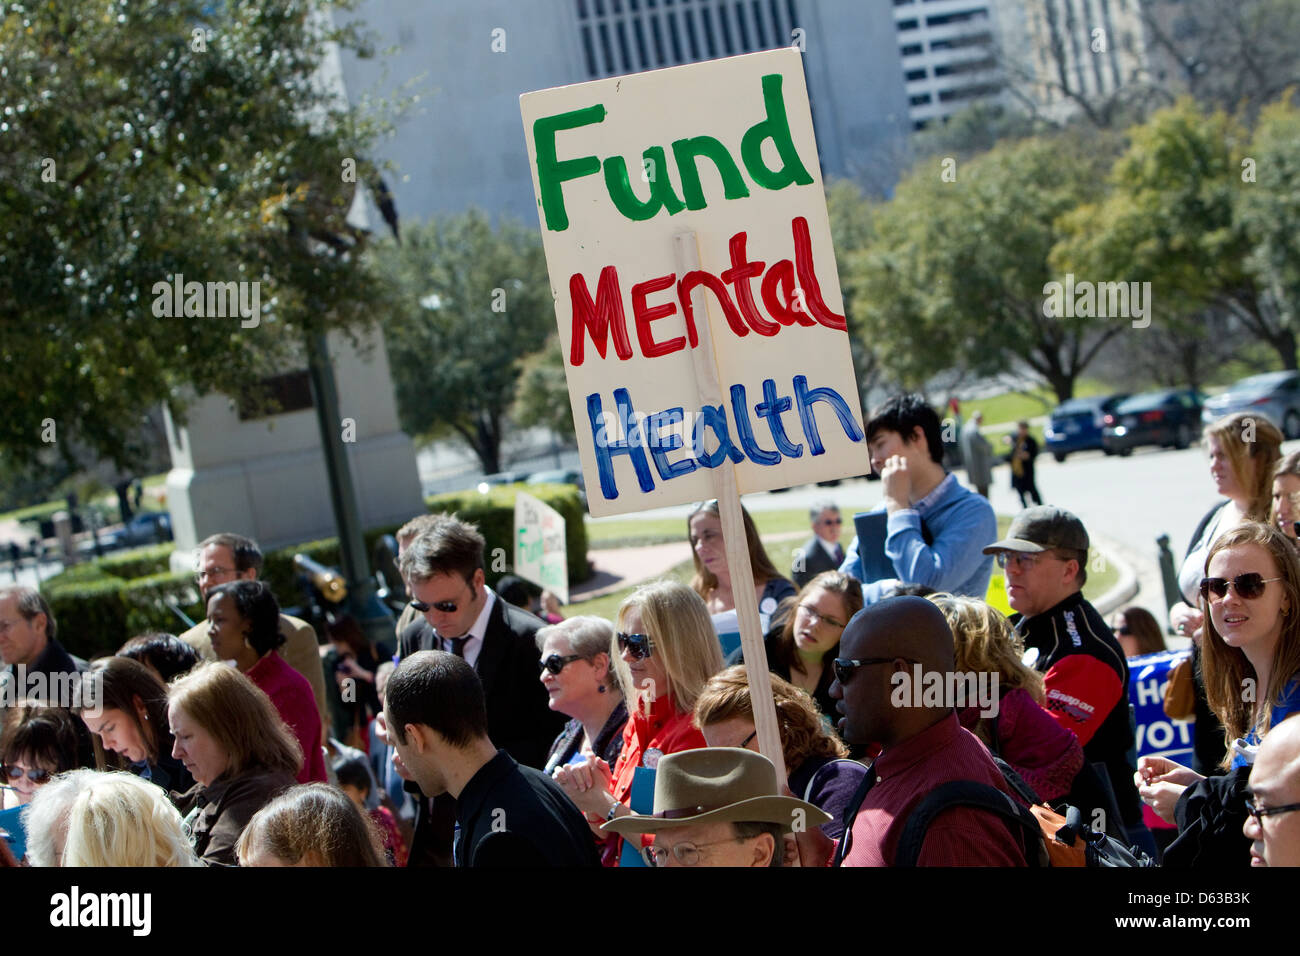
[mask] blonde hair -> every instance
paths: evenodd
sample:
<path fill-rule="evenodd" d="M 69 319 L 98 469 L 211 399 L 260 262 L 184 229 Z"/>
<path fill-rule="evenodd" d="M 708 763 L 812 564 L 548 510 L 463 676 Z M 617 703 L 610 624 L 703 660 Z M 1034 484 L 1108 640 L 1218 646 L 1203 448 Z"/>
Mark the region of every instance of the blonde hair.
<path fill-rule="evenodd" d="M 160 788 L 130 773 L 109 772 L 98 774 L 77 796 L 70 808 L 62 866 L 125 867 L 202 867 L 185 835 L 181 816 Z"/>
<path fill-rule="evenodd" d="M 845 758 L 850 754 L 847 746 L 828 728 L 812 698 L 804 690 L 772 673 L 770 679 L 787 773 L 792 773 L 810 757 Z M 745 665 L 735 665 L 711 677 L 695 703 L 694 720 L 699 729 L 735 718 L 753 720 L 752 702 Z"/>
<path fill-rule="evenodd" d="M 941 610 L 954 636 L 954 672 L 999 674 L 999 692 L 1018 688 L 1026 691 L 1040 705 L 1046 701 L 1042 676 L 1021 662 L 1025 649 L 1022 641 L 1001 612 L 980 600 L 943 592 L 929 595 L 928 599 Z"/>
<path fill-rule="evenodd" d="M 1238 412 L 1218 420 L 1205 428 L 1204 435 L 1207 440 L 1212 437 L 1217 439 L 1227 458 L 1237 484 L 1247 497 L 1246 519 L 1254 521 L 1266 520 L 1270 511 L 1273 468 L 1280 456 L 1280 448 L 1285 436 L 1270 422 L 1261 416 Z M 1251 434 L 1249 439 L 1245 438 L 1248 430 Z"/>
<path fill-rule="evenodd" d="M 1253 724 L 1261 739 L 1270 728 L 1273 704 L 1279 701 L 1288 683 L 1300 673 L 1300 562 L 1291 541 L 1277 527 L 1257 522 L 1245 522 L 1218 536 L 1206 557 L 1204 572 L 1207 576 L 1211 560 L 1221 551 L 1247 544 L 1257 544 L 1270 554 L 1281 580 L 1264 587 L 1280 586 L 1289 602 L 1289 613 L 1282 614 L 1280 634 L 1272 654 L 1270 681 L 1267 688 L 1257 687 L 1251 701 L 1243 701 L 1245 680 L 1257 681 L 1255 669 L 1241 649 L 1228 646 L 1215 629 L 1208 602 L 1202 598 L 1199 605 L 1204 615 L 1205 636 L 1202 642 L 1202 671 L 1208 704 L 1223 725 L 1228 752 L 1224 759 L 1223 767 L 1230 766 L 1232 755 L 1231 741 L 1247 734 Z M 1259 714 L 1258 722 L 1254 723 L 1256 708 Z"/>
<path fill-rule="evenodd" d="M 689 587 L 675 580 L 662 579 L 642 585 L 624 600 L 617 613 L 618 630 L 624 631 L 628 611 L 639 610 L 644 630 L 649 634 L 653 645 L 652 652 L 662 663 L 667 676 L 667 692 L 679 713 L 690 713 L 708 679 L 723 667 L 720 644 L 703 598 Z M 635 682 L 614 640 L 609 651 L 622 686 L 629 695 L 643 691 Z"/>
<path fill-rule="evenodd" d="M 283 771 L 296 777 L 302 767 L 303 756 L 300 744 L 283 720 L 268 696 L 249 679 L 235 668 L 213 662 L 205 662 L 172 684 L 169 691 L 168 707 L 178 707 L 208 733 L 225 752 L 229 761 L 225 776 L 236 777 L 248 770 Z"/>

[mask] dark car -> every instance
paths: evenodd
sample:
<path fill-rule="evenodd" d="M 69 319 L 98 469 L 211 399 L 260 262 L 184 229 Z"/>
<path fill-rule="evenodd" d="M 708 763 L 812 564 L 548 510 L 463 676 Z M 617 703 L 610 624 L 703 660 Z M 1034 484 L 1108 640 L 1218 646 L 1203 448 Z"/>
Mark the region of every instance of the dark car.
<path fill-rule="evenodd" d="M 156 544 L 173 540 L 173 534 L 169 512 L 144 512 L 136 515 L 128 522 L 120 527 L 97 535 L 100 551 L 106 551 Z M 95 545 L 92 539 L 81 543 L 79 550 L 89 552 L 94 550 Z"/>
<path fill-rule="evenodd" d="M 1057 462 L 1063 462 L 1069 453 L 1088 450 L 1100 449 L 1109 454 L 1114 454 L 1105 448 L 1102 436 L 1105 416 L 1113 411 L 1118 404 L 1129 397 L 1128 392 L 1106 396 L 1097 396 L 1071 399 L 1058 405 L 1052 412 L 1044 432 L 1045 450 L 1053 454 Z"/>
<path fill-rule="evenodd" d="M 1209 399 L 1203 404 L 1202 423 L 1208 425 L 1221 418 L 1237 412 L 1259 415 L 1281 429 L 1287 439 L 1300 438 L 1300 371 L 1293 370 L 1254 375 L 1236 382 L 1224 392 Z"/>
<path fill-rule="evenodd" d="M 1134 447 L 1145 445 L 1160 445 L 1180 449 L 1188 447 L 1199 433 L 1203 397 L 1192 389 L 1170 389 L 1136 395 L 1121 402 L 1105 416 L 1102 436 L 1104 449 L 1114 454 L 1129 455 Z"/>

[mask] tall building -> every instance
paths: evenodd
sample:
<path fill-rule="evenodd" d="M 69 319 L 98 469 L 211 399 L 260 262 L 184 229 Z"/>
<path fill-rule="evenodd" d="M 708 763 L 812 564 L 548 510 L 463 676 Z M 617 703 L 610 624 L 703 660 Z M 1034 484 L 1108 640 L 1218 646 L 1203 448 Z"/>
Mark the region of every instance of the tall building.
<path fill-rule="evenodd" d="M 996 98 L 1002 89 L 1002 74 L 997 61 L 997 25 L 991 3 L 977 0 L 892 0 L 892 10 L 907 97 L 912 128 L 921 129 L 970 105 L 976 100 Z"/>
<path fill-rule="evenodd" d="M 366 59 L 344 54 L 341 67 L 348 96 L 355 103 L 367 93 L 392 98 L 405 82 L 419 99 L 398 122 L 395 136 L 379 145 L 380 157 L 392 161 L 399 172 L 390 184 L 400 216 L 419 219 L 474 207 L 532 222 L 537 214 L 517 97 L 525 92 L 599 78 L 792 45 L 801 46 L 823 173 L 829 177 L 852 177 L 878 192 L 889 192 L 898 176 L 909 123 L 890 9 L 878 0 L 407 0 L 367 0 L 342 22 L 357 21 L 375 35 L 375 48 L 396 47 L 395 55 Z"/>

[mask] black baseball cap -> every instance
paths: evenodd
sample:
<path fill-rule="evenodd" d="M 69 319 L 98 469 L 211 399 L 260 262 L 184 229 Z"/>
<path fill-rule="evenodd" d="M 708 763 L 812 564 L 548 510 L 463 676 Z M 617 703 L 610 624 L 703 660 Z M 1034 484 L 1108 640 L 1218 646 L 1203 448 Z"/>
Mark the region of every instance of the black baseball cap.
<path fill-rule="evenodd" d="M 1053 506 L 1036 506 L 1022 511 L 1013 521 L 1007 532 L 1007 537 L 984 548 L 983 554 L 992 554 L 999 551 L 1011 551 L 1035 553 L 1058 549 L 1067 550 L 1087 551 L 1090 547 L 1089 536 L 1081 521 L 1072 513 Z"/>

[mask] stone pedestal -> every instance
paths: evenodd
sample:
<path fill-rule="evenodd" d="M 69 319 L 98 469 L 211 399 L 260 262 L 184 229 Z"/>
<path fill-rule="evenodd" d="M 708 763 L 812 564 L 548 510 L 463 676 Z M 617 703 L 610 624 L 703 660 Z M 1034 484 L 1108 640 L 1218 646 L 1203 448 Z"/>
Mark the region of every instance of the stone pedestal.
<path fill-rule="evenodd" d="M 192 569 L 196 543 L 217 532 L 234 532 L 254 538 L 263 550 L 337 535 L 316 416 L 312 408 L 241 421 L 234 398 L 212 393 L 190 405 L 187 424 L 179 427 L 168 414 L 166 428 L 173 467 L 167 476 L 167 496 L 176 546 L 170 564 L 176 572 Z M 340 335 L 330 335 L 329 346 L 337 382 L 341 415 L 353 423 L 337 423 L 345 439 L 357 491 L 360 516 L 363 528 L 404 521 L 425 510 L 421 496 L 413 442 L 400 430 L 383 336 L 377 329 L 368 339 L 371 347 L 364 358 Z"/>

